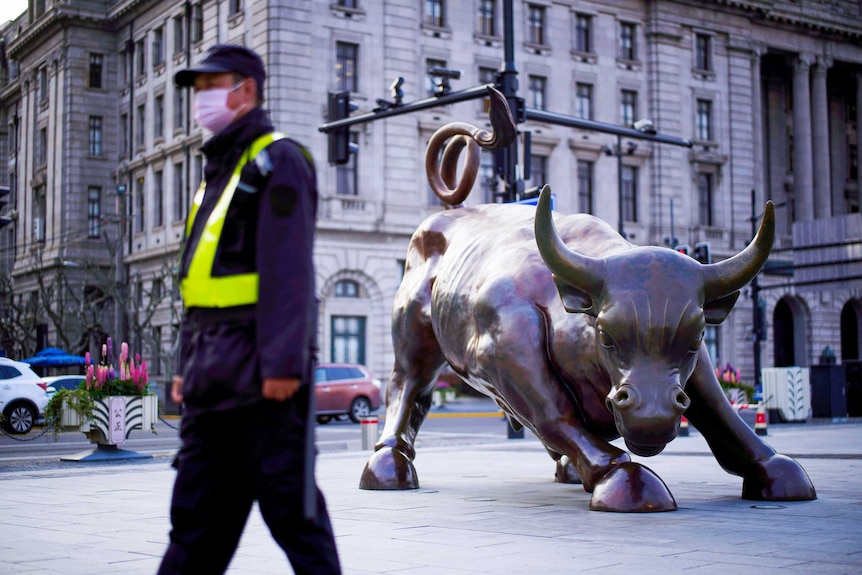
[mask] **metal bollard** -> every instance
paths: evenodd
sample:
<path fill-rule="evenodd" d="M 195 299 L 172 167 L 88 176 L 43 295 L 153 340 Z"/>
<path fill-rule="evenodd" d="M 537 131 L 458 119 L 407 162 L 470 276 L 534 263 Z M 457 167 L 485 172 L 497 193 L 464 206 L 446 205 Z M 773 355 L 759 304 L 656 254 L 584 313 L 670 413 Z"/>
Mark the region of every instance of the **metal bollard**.
<path fill-rule="evenodd" d="M 378 437 L 378 416 L 367 416 L 360 419 L 362 442 L 362 450 L 373 450 Z"/>

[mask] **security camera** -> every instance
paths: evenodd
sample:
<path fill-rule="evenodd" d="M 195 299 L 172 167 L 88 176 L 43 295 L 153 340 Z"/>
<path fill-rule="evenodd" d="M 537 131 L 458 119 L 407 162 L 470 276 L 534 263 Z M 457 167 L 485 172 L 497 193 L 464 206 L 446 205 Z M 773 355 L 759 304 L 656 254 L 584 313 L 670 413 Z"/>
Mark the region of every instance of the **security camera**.
<path fill-rule="evenodd" d="M 634 129 L 638 130 L 647 134 L 656 134 L 655 128 L 651 120 L 644 118 L 633 123 Z"/>

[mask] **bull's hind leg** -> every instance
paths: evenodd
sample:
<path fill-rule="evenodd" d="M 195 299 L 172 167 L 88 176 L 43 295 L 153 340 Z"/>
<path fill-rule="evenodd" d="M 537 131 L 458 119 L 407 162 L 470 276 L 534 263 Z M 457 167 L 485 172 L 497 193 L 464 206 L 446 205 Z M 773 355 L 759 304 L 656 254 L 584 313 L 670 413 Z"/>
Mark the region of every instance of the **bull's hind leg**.
<path fill-rule="evenodd" d="M 777 453 L 760 439 L 741 419 L 728 403 L 714 374 L 707 353 L 702 350 L 697 366 L 686 387 L 686 393 L 691 397 L 691 404 L 686 413 L 686 418 L 703 434 L 720 465 L 729 472 L 743 478 L 742 498 L 756 500 L 782 500 L 787 501 L 816 499 L 815 489 L 803 468 L 793 459 Z"/>
<path fill-rule="evenodd" d="M 386 396 L 386 418 L 381 437 L 375 447 L 375 452 L 366 464 L 360 479 L 360 488 L 372 490 L 392 490 L 415 489 L 420 487 L 413 462 L 415 455 L 415 438 L 431 407 L 433 389 L 437 374 L 445 362 L 432 330 L 422 302 L 415 299 L 395 313 L 393 335 L 397 358 L 391 374 Z"/>

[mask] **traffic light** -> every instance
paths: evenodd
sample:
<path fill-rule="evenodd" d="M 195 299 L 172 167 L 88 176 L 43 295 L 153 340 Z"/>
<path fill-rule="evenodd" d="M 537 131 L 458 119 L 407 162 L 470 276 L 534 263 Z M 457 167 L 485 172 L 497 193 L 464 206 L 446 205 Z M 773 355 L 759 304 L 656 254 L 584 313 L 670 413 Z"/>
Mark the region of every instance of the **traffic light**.
<path fill-rule="evenodd" d="M 333 128 L 329 133 L 328 138 L 328 159 L 330 164 L 342 165 L 348 163 L 351 149 L 350 142 L 350 132 L 348 126 Z M 343 119 L 348 118 L 351 112 L 358 107 L 354 104 L 350 104 L 350 92 L 347 91 L 328 94 L 328 121 L 331 122 Z"/>
<path fill-rule="evenodd" d="M 689 255 L 690 253 L 690 246 L 686 245 L 682 244 L 684 245 L 676 245 L 674 248 L 676 251 L 685 255 Z"/>
<path fill-rule="evenodd" d="M 694 249 L 694 253 L 693 257 L 701 263 L 704 264 L 710 264 L 711 262 L 710 247 L 708 242 L 700 242 L 695 244 Z"/>
<path fill-rule="evenodd" d="M 0 186 L 0 213 L 8 202 L 8 197 L 10 193 L 10 188 L 6 186 Z M 0 216 L 0 229 L 12 223 L 12 218 L 8 216 Z"/>

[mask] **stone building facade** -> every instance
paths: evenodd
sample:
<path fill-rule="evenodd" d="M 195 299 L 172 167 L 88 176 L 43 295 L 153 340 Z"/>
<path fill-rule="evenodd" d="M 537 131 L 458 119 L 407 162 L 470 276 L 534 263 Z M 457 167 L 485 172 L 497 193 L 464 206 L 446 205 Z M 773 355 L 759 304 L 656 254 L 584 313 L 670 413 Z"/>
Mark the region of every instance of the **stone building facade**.
<path fill-rule="evenodd" d="M 126 331 L 139 350 L 158 357 L 163 377 L 169 372 L 179 306 L 170 278 L 190 198 L 201 179 L 203 134 L 191 117 L 190 94 L 172 85 L 174 71 L 199 61 L 212 43 L 242 43 L 262 53 L 267 65 L 266 105 L 277 127 L 308 145 L 317 159 L 320 199 L 316 254 L 322 360 L 362 361 L 385 379 L 394 358 L 389 335 L 390 307 L 402 273 L 407 241 L 420 220 L 441 208 L 431 196 L 422 170 L 425 145 L 436 128 L 452 120 L 487 125 L 483 100 L 464 102 L 354 126 L 351 135 L 358 149 L 346 166 L 327 165 L 327 139 L 316 127 L 327 120 L 327 93 L 348 90 L 360 113 L 376 108 L 394 79 L 404 77 L 404 102 L 425 98 L 439 88 L 427 72 L 435 66 L 462 71 L 455 90 L 493 81 L 503 59 L 503 0 L 353 0 L 269 2 L 258 0 L 31 0 L 29 10 L 0 30 L 3 67 L 0 81 L 0 157 L 9 159 L 0 181 L 12 186 L 15 223 L 0 231 L 1 262 L 19 308 L 38 293 L 40 282 L 71 282 L 68 294 L 86 292 L 80 310 L 103 294 L 125 303 L 131 318 L 125 324 L 106 316 L 87 320 L 84 313 L 68 313 L 69 332 L 110 333 L 112 327 Z M 743 249 L 768 198 L 777 203 L 778 237 L 774 259 L 759 281 L 767 323 L 762 365 L 811 365 L 827 345 L 843 360 L 859 359 L 862 298 L 859 168 L 862 140 L 857 111 L 862 107 L 862 4 L 847 0 L 614 0 L 608 1 L 514 0 L 515 64 L 525 106 L 622 126 L 648 117 L 660 133 L 692 140 L 691 149 L 626 139 L 615 157 L 615 136 L 529 120 L 518 128 L 531 133 L 531 171 L 526 186 L 551 183 L 560 212 L 587 211 L 615 224 L 622 209 L 625 234 L 636 244 L 707 246 L 714 261 Z M 753 375 L 752 302 L 750 289 L 724 324 L 708 334 L 714 358 L 741 367 L 747 380 Z M 489 154 L 469 203 L 492 201 L 498 186 Z M 47 317 L 33 318 L 54 345 L 60 328 Z M 107 278 L 105 286 L 93 279 L 96 269 Z"/>

